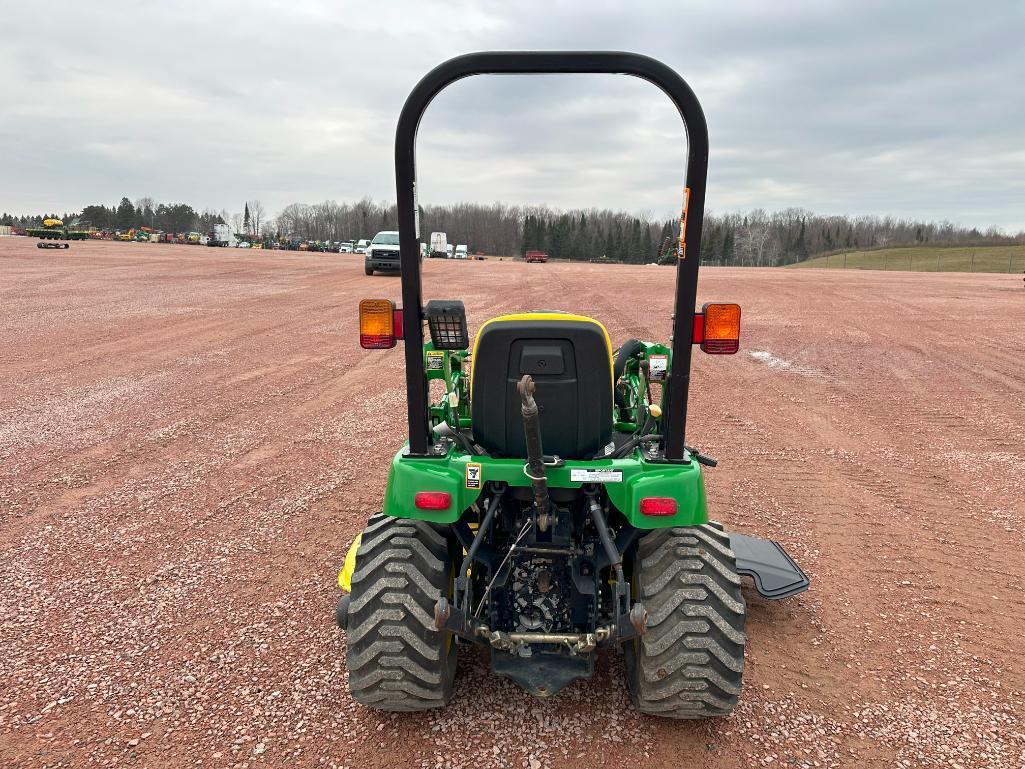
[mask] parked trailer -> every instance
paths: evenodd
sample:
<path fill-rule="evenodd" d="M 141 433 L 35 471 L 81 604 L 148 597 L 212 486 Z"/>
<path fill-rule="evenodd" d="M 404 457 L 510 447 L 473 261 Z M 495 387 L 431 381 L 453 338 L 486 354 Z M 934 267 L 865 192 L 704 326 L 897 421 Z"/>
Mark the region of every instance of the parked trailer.
<path fill-rule="evenodd" d="M 432 232 L 430 238 L 429 258 L 449 258 L 447 238 L 447 234 L 443 232 Z"/>
<path fill-rule="evenodd" d="M 548 254 L 544 252 L 535 250 L 530 250 L 525 253 L 525 261 L 528 263 L 546 263 L 548 260 Z"/>
<path fill-rule="evenodd" d="M 206 245 L 221 247 L 237 247 L 237 240 L 229 225 L 225 224 L 215 224 L 213 228 L 213 232 Z"/>

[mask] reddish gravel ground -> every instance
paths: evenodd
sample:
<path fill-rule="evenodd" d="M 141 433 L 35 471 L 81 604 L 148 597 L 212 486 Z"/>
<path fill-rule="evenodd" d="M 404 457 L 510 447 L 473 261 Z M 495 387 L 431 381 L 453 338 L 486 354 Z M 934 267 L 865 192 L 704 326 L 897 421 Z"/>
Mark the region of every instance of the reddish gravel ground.
<path fill-rule="evenodd" d="M 477 650 L 461 652 L 457 698 L 443 713 L 384 716 L 355 705 L 347 695 L 343 635 L 334 627 L 335 579 L 347 544 L 380 503 L 389 459 L 404 437 L 401 350 L 371 353 L 358 349 L 354 307 L 361 296 L 399 296 L 397 279 L 363 276 L 359 257 L 108 243 L 74 243 L 68 251 L 39 251 L 27 238 L 3 238 L 0 249 L 0 766 L 83 766 L 567 767 L 576 766 L 1021 767 L 1025 761 L 1023 561 L 1023 290 L 1020 276 L 706 269 L 699 297 L 738 300 L 744 307 L 743 353 L 729 359 L 697 355 L 689 439 L 722 462 L 707 475 L 712 513 L 738 531 L 768 535 L 784 543 L 814 579 L 811 591 L 778 604 L 749 590 L 749 638 L 745 694 L 735 715 L 713 723 L 666 722 L 636 715 L 628 708 L 620 656 L 603 656 L 595 681 L 572 686 L 553 702 L 535 701 L 507 682 L 491 678 Z M 474 328 L 499 311 L 539 307 L 583 311 L 604 320 L 614 338 L 667 338 L 672 301 L 668 268 L 499 262 L 427 262 L 427 297 L 463 296 Z"/>

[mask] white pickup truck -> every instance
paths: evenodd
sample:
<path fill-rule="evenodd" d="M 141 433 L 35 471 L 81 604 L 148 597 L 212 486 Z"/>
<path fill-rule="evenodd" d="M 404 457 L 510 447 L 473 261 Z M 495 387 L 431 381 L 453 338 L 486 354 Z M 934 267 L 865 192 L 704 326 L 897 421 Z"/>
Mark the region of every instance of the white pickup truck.
<path fill-rule="evenodd" d="M 365 275 L 373 275 L 375 271 L 390 272 L 396 272 L 400 270 L 399 232 L 395 231 L 382 231 L 377 234 L 365 249 Z M 359 253 L 359 245 L 356 252 Z"/>

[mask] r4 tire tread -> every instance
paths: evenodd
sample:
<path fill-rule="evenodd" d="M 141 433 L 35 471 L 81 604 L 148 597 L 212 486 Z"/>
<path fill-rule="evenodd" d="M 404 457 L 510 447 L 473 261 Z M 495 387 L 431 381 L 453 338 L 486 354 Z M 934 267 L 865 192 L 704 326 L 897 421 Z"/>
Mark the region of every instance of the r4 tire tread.
<path fill-rule="evenodd" d="M 698 526 L 661 529 L 646 533 L 638 542 L 632 577 L 637 597 L 649 612 L 646 633 L 626 647 L 627 674 L 634 705 L 639 712 L 671 718 L 696 719 L 728 715 L 735 708 L 742 687 L 745 639 L 745 604 L 728 535 L 717 522 Z"/>
<path fill-rule="evenodd" d="M 347 622 L 347 647 L 346 656 L 350 694 L 358 702 L 379 710 L 397 712 L 419 711 L 445 706 L 451 698 L 456 667 L 456 645 L 451 634 L 439 632 L 434 625 L 434 606 L 440 596 L 449 596 L 452 577 L 452 558 L 449 543 L 444 534 L 427 522 L 395 518 L 379 514 L 372 517 L 363 533 L 351 582 L 351 593 Z"/>

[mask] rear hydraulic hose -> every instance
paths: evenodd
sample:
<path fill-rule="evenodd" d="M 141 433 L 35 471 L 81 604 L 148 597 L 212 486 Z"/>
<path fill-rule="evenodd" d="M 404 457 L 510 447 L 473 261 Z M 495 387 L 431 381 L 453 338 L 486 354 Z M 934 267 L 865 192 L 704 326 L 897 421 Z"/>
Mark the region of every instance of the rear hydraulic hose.
<path fill-rule="evenodd" d="M 621 555 L 617 549 L 609 533 L 608 528 L 601 506 L 593 493 L 588 493 L 587 498 L 589 511 L 603 548 L 615 572 L 616 578 L 619 583 L 625 583 L 625 578 Z"/>
<path fill-rule="evenodd" d="M 472 561 L 491 526 L 494 516 L 504 492 L 504 483 L 501 489 L 497 489 L 489 504 L 484 517 L 468 550 L 461 564 L 456 581 L 457 582 L 455 600 L 457 609 L 461 607 L 460 595 L 465 594 L 467 573 Z"/>
<path fill-rule="evenodd" d="M 536 510 L 539 516 L 547 515 L 550 506 L 543 454 L 538 407 L 533 397 L 535 385 L 530 375 L 524 375 L 517 386 L 521 401 L 521 414 L 523 419 L 527 453 L 526 469 L 532 485 Z"/>

